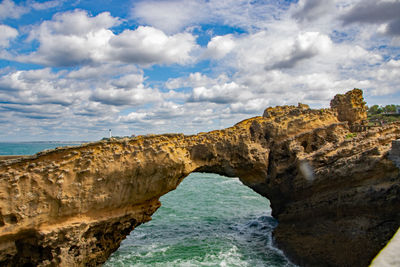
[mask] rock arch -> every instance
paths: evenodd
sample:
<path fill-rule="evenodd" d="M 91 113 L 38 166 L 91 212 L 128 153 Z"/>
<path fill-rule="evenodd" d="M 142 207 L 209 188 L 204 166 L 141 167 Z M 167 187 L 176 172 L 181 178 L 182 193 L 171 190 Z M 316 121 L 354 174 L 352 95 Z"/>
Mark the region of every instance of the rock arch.
<path fill-rule="evenodd" d="M 348 138 L 350 131 L 348 124 L 338 120 L 336 112 L 328 109 L 313 110 L 304 105 L 268 109 L 267 116 L 251 118 L 226 129 L 188 136 L 181 134 L 151 135 L 122 140 L 112 140 L 86 144 L 79 147 L 63 148 L 45 152 L 29 157 L 0 162 L 0 266 L 22 265 L 27 263 L 27 251 L 38 251 L 30 259 L 34 266 L 93 266 L 103 263 L 130 231 L 140 224 L 148 221 L 160 205 L 159 197 L 176 188 L 189 173 L 196 171 L 209 172 L 238 177 L 243 183 L 270 200 L 273 216 L 280 222 L 274 233 L 278 245 L 296 262 L 302 265 L 366 266 L 395 232 L 400 224 L 400 189 L 399 170 L 388 157 L 392 140 L 400 137 L 400 126 L 396 124 L 377 127 Z"/>

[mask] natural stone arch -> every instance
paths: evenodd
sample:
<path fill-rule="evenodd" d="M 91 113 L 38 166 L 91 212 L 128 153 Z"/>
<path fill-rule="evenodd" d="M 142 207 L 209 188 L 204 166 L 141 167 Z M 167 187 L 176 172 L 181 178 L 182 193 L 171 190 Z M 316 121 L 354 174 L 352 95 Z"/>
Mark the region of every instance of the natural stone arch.
<path fill-rule="evenodd" d="M 11 160 L 0 163 L 0 262 L 1 266 L 22 265 L 29 262 L 37 266 L 45 266 L 53 264 L 64 266 L 92 266 L 103 263 L 130 231 L 140 224 L 146 222 L 160 205 L 159 197 L 176 188 L 185 176 L 194 171 L 212 172 L 229 176 L 236 176 L 246 185 L 270 200 L 273 216 L 280 222 L 274 233 L 277 243 L 296 262 L 305 265 L 365 266 L 392 236 L 400 224 L 400 213 L 399 170 L 387 157 L 392 139 L 400 138 L 400 127 L 396 124 L 371 129 L 349 139 L 350 130 L 347 122 L 340 122 L 333 110 L 312 110 L 303 105 L 269 109 L 266 117 L 257 117 L 243 121 L 230 128 L 189 136 L 178 134 L 144 136 L 123 140 L 113 140 L 88 144 L 75 148 L 63 148 L 20 159 Z M 34 258 L 26 258 L 26 248 L 37 252 Z"/>

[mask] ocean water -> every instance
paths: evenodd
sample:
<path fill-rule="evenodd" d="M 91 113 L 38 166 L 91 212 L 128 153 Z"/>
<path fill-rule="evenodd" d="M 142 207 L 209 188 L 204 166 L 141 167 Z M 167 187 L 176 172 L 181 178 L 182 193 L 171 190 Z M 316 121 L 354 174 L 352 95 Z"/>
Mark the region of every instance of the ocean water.
<path fill-rule="evenodd" d="M 215 174 L 193 173 L 184 179 L 177 189 L 161 197 L 162 206 L 152 215 L 153 220 L 136 228 L 121 244 L 120 248 L 114 252 L 104 266 L 166 267 L 227 266 L 249 267 L 258 266 L 279 266 L 295 267 L 273 244 L 272 231 L 277 224 L 270 214 L 269 201 L 242 184 L 238 178 L 229 178 Z M 4 143 L 0 142 L 0 155 L 31 155 L 44 150 L 64 146 L 78 145 L 82 142 L 44 142 Z"/>
<path fill-rule="evenodd" d="M 0 142 L 0 155 L 32 155 L 38 152 L 49 149 L 53 149 L 57 147 L 68 146 L 80 145 L 82 142 L 78 141 L 74 142 Z"/>
<path fill-rule="evenodd" d="M 109 259 L 104 266 L 160 266 L 180 266 L 185 267 L 194 266 L 250 266 L 295 266 L 273 245 L 272 232 L 277 223 L 270 215 L 269 201 L 242 184 L 238 178 L 229 178 L 214 174 L 192 173 L 179 185 L 177 189 L 161 197 L 162 206 L 153 215 L 151 221 L 138 227 L 122 242 L 120 247 Z"/>

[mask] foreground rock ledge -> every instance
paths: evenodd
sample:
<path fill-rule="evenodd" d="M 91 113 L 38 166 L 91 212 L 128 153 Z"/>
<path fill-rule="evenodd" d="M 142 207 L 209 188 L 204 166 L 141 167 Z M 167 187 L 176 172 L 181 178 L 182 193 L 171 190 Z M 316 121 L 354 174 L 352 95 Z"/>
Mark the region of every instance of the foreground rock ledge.
<path fill-rule="evenodd" d="M 356 121 L 348 122 L 338 118 L 338 114 L 349 114 L 339 110 L 336 101 L 333 109 L 311 110 L 305 105 L 270 108 L 266 110 L 263 117 L 256 117 L 241 122 L 230 128 L 189 136 L 178 134 L 143 136 L 119 141 L 115 140 L 87 144 L 79 147 L 61 148 L 24 158 L 0 161 L 0 266 L 24 265 L 29 266 L 95 266 L 104 262 L 126 236 L 138 225 L 148 221 L 160 205 L 159 197 L 176 188 L 187 175 L 194 171 L 215 173 L 239 178 L 243 183 L 270 200 L 274 216 L 280 223 L 273 233 L 277 244 L 298 264 L 308 266 L 367 266 L 373 258 L 392 236 L 400 225 L 400 185 L 398 163 L 396 151 L 391 151 L 391 141 L 400 137 L 400 124 L 368 128 L 355 134 L 350 131 Z M 359 92 L 354 91 L 351 96 L 356 112 L 366 112 L 353 101 Z"/>

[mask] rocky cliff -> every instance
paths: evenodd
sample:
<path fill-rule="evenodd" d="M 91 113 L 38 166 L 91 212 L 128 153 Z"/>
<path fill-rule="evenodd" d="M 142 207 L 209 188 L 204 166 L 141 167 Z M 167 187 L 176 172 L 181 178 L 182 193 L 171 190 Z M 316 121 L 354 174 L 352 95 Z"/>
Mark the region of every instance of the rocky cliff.
<path fill-rule="evenodd" d="M 367 112 L 366 104 L 363 98 L 363 94 L 362 90 L 358 89 L 354 89 L 349 91 L 345 94 L 337 94 L 331 101 L 330 105 L 332 109 L 338 111 L 338 119 L 341 121 L 346 121 L 351 124 L 360 123 L 367 119 L 367 115 L 366 110 Z"/>
<path fill-rule="evenodd" d="M 136 226 L 149 220 L 160 205 L 159 197 L 177 187 L 188 174 L 195 171 L 216 173 L 239 178 L 243 183 L 270 200 L 273 213 L 279 224 L 274 233 L 277 244 L 296 262 L 305 266 L 366 266 L 397 230 L 400 224 L 400 189 L 399 170 L 388 155 L 391 150 L 391 141 L 400 137 L 400 125 L 392 124 L 381 127 L 368 128 L 365 132 L 351 133 L 348 122 L 338 118 L 342 108 L 314 110 L 305 105 L 287 106 L 266 109 L 263 117 L 251 118 L 226 129 L 189 136 L 178 134 L 144 136 L 123 140 L 111 140 L 49 151 L 25 158 L 0 161 L 0 266 L 24 265 L 29 266 L 94 266 L 103 263 L 111 253 L 117 249 L 120 243 Z"/>

